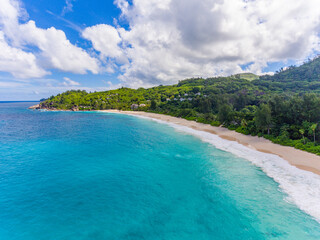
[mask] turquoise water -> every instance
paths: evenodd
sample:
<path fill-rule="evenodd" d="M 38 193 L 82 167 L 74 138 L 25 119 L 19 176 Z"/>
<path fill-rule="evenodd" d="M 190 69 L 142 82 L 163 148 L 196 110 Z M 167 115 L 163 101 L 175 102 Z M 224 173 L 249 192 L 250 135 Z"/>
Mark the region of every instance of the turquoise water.
<path fill-rule="evenodd" d="M 221 150 L 192 136 L 175 131 L 172 127 L 147 120 L 124 115 L 85 112 L 43 112 L 27 110 L 30 103 L 0 103 L 0 240 L 80 240 L 125 239 L 171 240 L 193 239 L 286 239 L 299 240 L 320 239 L 320 226 L 318 222 L 286 200 L 286 196 L 280 189 L 277 183 L 248 161 Z"/>

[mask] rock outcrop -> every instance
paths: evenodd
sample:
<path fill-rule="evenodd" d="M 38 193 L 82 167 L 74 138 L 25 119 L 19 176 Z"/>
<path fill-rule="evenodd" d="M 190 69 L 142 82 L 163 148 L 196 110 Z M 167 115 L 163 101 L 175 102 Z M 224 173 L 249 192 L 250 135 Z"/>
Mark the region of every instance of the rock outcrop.
<path fill-rule="evenodd" d="M 27 109 L 40 109 L 40 104 L 38 104 L 36 105 L 31 106 Z"/>

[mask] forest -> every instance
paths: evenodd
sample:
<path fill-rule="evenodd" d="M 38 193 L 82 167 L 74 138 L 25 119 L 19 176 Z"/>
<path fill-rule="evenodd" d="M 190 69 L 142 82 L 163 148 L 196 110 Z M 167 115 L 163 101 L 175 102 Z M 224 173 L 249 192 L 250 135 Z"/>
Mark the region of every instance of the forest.
<path fill-rule="evenodd" d="M 141 111 L 146 111 L 170 115 L 209 124 L 216 126 L 223 126 L 244 134 L 264 137 L 276 143 L 293 147 L 320 155 L 320 58 L 318 57 L 297 67 L 293 66 L 278 71 L 273 75 L 257 76 L 253 74 L 238 74 L 227 77 L 199 78 L 193 78 L 180 81 L 175 85 L 133 89 L 128 88 L 99 92 L 89 92 L 78 90 L 71 90 L 44 100 L 40 103 L 40 108 L 55 110 L 99 110 L 110 109 Z"/>

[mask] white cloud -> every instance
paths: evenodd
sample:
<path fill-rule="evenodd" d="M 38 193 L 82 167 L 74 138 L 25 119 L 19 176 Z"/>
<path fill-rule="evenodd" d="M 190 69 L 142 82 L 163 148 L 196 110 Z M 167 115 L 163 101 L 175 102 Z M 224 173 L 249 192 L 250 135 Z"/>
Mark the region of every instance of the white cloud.
<path fill-rule="evenodd" d="M 113 73 L 119 69 L 118 65 L 125 65 L 129 63 L 128 58 L 125 53 L 125 49 L 123 47 L 124 43 L 123 43 L 121 38 L 117 29 L 112 26 L 104 24 L 101 24 L 90 27 L 87 27 L 82 33 L 82 37 L 86 39 L 91 41 L 94 49 L 100 52 L 100 59 L 103 64 L 103 72 Z"/>
<path fill-rule="evenodd" d="M 121 87 L 124 85 L 120 83 L 116 84 L 115 84 L 110 81 L 105 82 L 107 81 L 103 81 L 108 85 L 107 90 L 112 90 L 121 88 Z"/>
<path fill-rule="evenodd" d="M 84 74 L 89 71 L 95 74 L 99 73 L 99 61 L 90 55 L 83 49 L 72 44 L 67 38 L 64 32 L 53 27 L 46 29 L 38 28 L 33 20 L 31 20 L 21 25 L 18 20 L 22 17 L 27 15 L 21 7 L 17 0 L 0 0 L 0 31 L 3 31 L 2 45 L 15 50 L 15 52 L 19 52 L 19 56 L 23 55 L 25 58 L 19 58 L 17 54 L 12 54 L 10 61 L 17 61 L 22 63 L 26 59 L 26 65 L 20 64 L 15 67 L 11 64 L 11 68 L 7 68 L 3 67 L 0 71 L 6 71 L 11 73 L 17 77 L 22 77 L 26 78 L 31 77 L 40 77 L 49 72 L 44 69 L 53 69 L 80 74 Z M 38 49 L 30 52 L 25 51 L 30 47 L 35 47 Z M 34 68 L 29 69 L 30 64 Z M 34 69 L 35 73 L 29 73 Z M 5 66 L 10 64 L 9 61 Z M 16 56 L 16 60 L 12 58 Z"/>
<path fill-rule="evenodd" d="M 253 0 L 249 1 L 237 0 L 166 0 L 162 1 L 154 0 L 136 0 L 130 5 L 126 0 L 116 0 L 115 2 L 122 11 L 121 17 L 127 20 L 130 26 L 128 31 L 120 27 L 115 28 L 107 25 L 94 26 L 85 30 L 89 33 L 82 35 L 92 41 L 94 48 L 106 57 L 113 58 L 122 54 L 129 60 L 121 65 L 122 73 L 119 78 L 127 85 L 134 87 L 173 83 L 182 78 L 197 76 L 207 77 L 217 75 L 227 75 L 242 72 L 241 65 L 253 62 L 245 71 L 260 73 L 268 62 L 274 62 L 292 60 L 301 60 L 319 51 L 320 11 L 318 0 L 267 0 Z"/>
<path fill-rule="evenodd" d="M 41 77 L 48 74 L 48 73 L 37 65 L 36 58 L 34 54 L 26 52 L 20 49 L 9 46 L 5 40 L 3 32 L 0 31 L 0 71 L 10 72 L 14 76 L 18 78 L 24 78 Z"/>
<path fill-rule="evenodd" d="M 48 10 L 46 10 L 46 14 L 47 13 L 53 16 L 59 20 L 64 22 L 66 25 L 68 27 L 80 33 L 81 31 L 82 33 L 82 27 L 77 24 L 73 22 L 62 16 L 56 14 Z"/>
<path fill-rule="evenodd" d="M 63 9 L 61 14 L 62 16 L 69 12 L 72 12 L 73 10 L 73 2 L 76 0 L 66 0 L 65 5 Z"/>
<path fill-rule="evenodd" d="M 95 58 L 91 53 L 70 42 L 64 32 L 53 27 L 46 29 L 39 28 L 33 20 L 26 21 L 28 16 L 18 0 L 0 0 L 0 71 L 10 72 L 14 76 L 18 78 L 26 78 L 41 77 L 49 73 L 51 69 L 80 74 L 90 73 L 120 72 L 119 77 L 122 85 L 134 87 L 176 83 L 180 79 L 191 77 L 207 77 L 219 75 L 227 75 L 242 72 L 241 66 L 248 64 L 248 68 L 244 70 L 260 74 L 269 62 L 275 62 L 293 60 L 297 62 L 319 52 L 320 15 L 319 0 L 209 0 L 136 0 L 129 3 L 125 0 L 115 0 L 115 4 L 121 9 L 121 20 L 127 21 L 129 27 L 125 29 L 118 25 L 114 26 L 103 24 L 88 27 L 81 33 L 83 38 L 91 41 L 93 48 L 99 53 L 100 59 Z M 62 14 L 72 10 L 72 0 L 66 0 L 66 7 Z M 73 27 L 79 31 L 79 27 Z M 19 22 L 22 18 L 24 23 Z"/>
<path fill-rule="evenodd" d="M 15 41 L 14 37 L 16 34 L 16 29 L 18 25 L 18 19 L 25 19 L 29 16 L 28 15 L 24 9 L 19 5 L 21 5 L 20 1 L 12 0 L 0 0 L 0 30 L 2 30 L 7 36 L 9 38 L 15 43 Z"/>
<path fill-rule="evenodd" d="M 20 26 L 20 35 L 23 42 L 28 45 L 33 45 L 39 48 L 42 52 L 38 56 L 43 60 L 41 61 L 45 68 L 53 69 L 58 69 L 63 71 L 81 74 L 85 74 L 87 71 L 91 71 L 93 73 L 98 73 L 99 69 L 97 60 L 90 56 L 87 52 L 80 48 L 71 44 L 62 30 L 58 30 L 53 27 L 46 29 L 37 28 L 34 21 L 29 21 L 29 22 Z"/>
<path fill-rule="evenodd" d="M 26 85 L 23 83 L 8 81 L 0 81 L 0 87 L 3 88 L 13 88 L 22 87 Z"/>
<path fill-rule="evenodd" d="M 120 44 L 122 40 L 117 30 L 113 27 L 109 25 L 104 24 L 100 24 L 90 27 L 86 28 L 82 33 L 82 36 L 92 42 L 93 46 L 97 51 L 101 52 L 102 55 L 106 57 L 116 58 L 120 58 L 123 56 L 123 52 L 119 45 Z"/>
<path fill-rule="evenodd" d="M 109 87 L 87 87 L 78 85 L 79 83 L 71 80 L 71 83 L 64 78 L 64 81 L 54 79 L 46 78 L 41 78 L 25 80 L 20 80 L 9 78 L 0 78 L 0 101 L 15 100 L 38 100 L 42 98 L 46 98 L 53 95 L 64 92 L 68 90 L 75 89 L 86 90 L 87 92 L 102 91 L 106 91 Z M 69 83 L 67 85 L 63 84 L 65 82 Z"/>
<path fill-rule="evenodd" d="M 81 84 L 78 82 L 74 81 L 67 77 L 64 77 L 64 81 L 65 80 L 62 84 L 62 85 L 67 87 L 74 86 L 78 86 Z"/>

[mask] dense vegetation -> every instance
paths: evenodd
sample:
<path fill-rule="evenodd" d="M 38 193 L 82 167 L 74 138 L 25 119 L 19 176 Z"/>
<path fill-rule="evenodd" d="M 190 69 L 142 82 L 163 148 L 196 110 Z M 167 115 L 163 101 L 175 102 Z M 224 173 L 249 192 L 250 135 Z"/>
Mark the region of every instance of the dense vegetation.
<path fill-rule="evenodd" d="M 160 86 L 147 89 L 142 88 L 136 89 L 123 88 L 109 91 L 88 93 L 84 91 L 69 91 L 49 98 L 41 103 L 41 108 L 58 109 L 87 110 L 112 109 L 150 111 L 184 118 L 217 126 L 221 125 L 245 134 L 264 136 L 274 142 L 295 147 L 304 150 L 315 153 L 320 155 L 320 131 L 319 127 L 320 117 L 320 58 L 317 58 L 298 67 L 292 66 L 284 70 L 282 69 L 273 76 L 267 75 L 259 77 L 252 74 L 239 74 L 228 77 L 202 78 L 194 78 L 181 81 L 177 85 L 167 86 Z"/>

